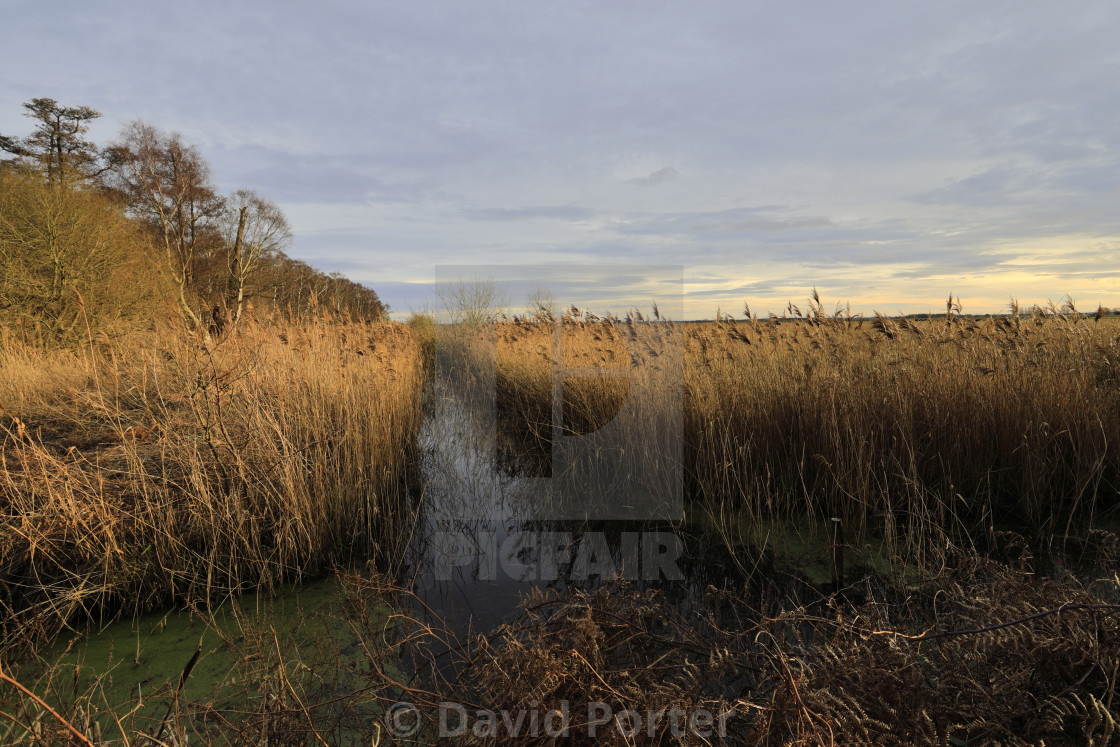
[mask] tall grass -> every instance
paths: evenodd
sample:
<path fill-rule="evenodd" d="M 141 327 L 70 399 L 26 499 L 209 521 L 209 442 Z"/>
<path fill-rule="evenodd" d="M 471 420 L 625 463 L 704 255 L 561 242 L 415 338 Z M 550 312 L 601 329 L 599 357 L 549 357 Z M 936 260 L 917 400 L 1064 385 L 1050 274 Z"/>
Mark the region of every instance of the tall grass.
<path fill-rule="evenodd" d="M 678 468 L 682 445 L 680 410 L 682 371 L 680 329 L 672 325 L 654 326 L 601 323 L 568 314 L 564 323 L 555 327 L 550 319 L 448 326 L 439 329 L 446 378 L 470 401 L 492 411 L 499 439 L 499 456 L 536 477 L 550 477 L 549 495 L 542 495 L 539 515 L 554 518 L 673 518 L 680 508 L 681 474 Z M 639 356 L 657 360 L 657 365 L 635 366 Z"/>
<path fill-rule="evenodd" d="M 124 608 L 140 609 L 176 599 L 202 600 L 315 572 L 355 554 L 387 553 L 400 535 L 419 425 L 422 364 L 420 349 L 409 329 L 397 324 L 359 324 L 322 320 L 304 324 L 251 324 L 212 346 L 175 332 L 155 331 L 117 342 L 91 335 L 89 345 L 76 351 L 33 348 L 5 334 L 0 342 L 0 576 L 3 646 L 52 637 L 61 625 L 83 616 Z"/>
<path fill-rule="evenodd" d="M 529 599 L 521 619 L 478 642 L 465 676 L 442 691 L 395 680 L 396 642 L 351 588 L 348 621 L 362 627 L 367 655 L 356 689 L 286 659 L 277 635 L 261 627 L 238 682 L 261 699 L 238 726 L 241 742 L 321 739 L 336 704 L 388 703 L 404 692 L 422 705 L 473 700 L 489 708 L 553 707 L 560 700 L 643 708 L 675 703 L 736 709 L 737 741 L 759 743 L 876 742 L 903 734 L 917 745 L 1028 734 L 1055 743 L 1115 738 L 1116 536 L 1097 529 L 1080 549 L 1097 555 L 1087 590 L 1068 573 L 1058 582 L 1038 576 L 1025 541 L 1002 544 L 1008 566 L 954 546 L 953 536 L 977 540 L 1011 522 L 1059 535 L 1070 522 L 1114 512 L 1120 485 L 1120 325 L 1060 309 L 981 321 L 950 314 L 927 322 L 823 314 L 816 298 L 805 315 L 791 306 L 792 318 L 683 324 L 564 315 L 558 329 L 546 318 L 457 325 L 283 324 L 251 327 L 214 346 L 156 332 L 129 342 L 95 338 L 78 351 L 47 351 L 3 337 L 0 347 L 0 400 L 5 436 L 0 457 L 0 572 L 6 647 L 16 638 L 44 637 L 85 611 L 220 594 L 310 572 L 354 552 L 395 552 L 419 419 L 424 355 L 435 356 L 454 385 L 494 406 L 511 433 L 543 449 L 561 433 L 586 435 L 622 417 L 631 463 L 683 469 L 689 499 L 758 520 L 842 517 L 853 534 L 882 533 L 899 551 L 917 551 L 924 582 L 902 585 L 877 576 L 846 587 L 823 606 L 802 607 L 775 584 L 706 589 L 703 603 L 685 614 L 658 592 L 615 587 Z M 57 665 L 38 683 L 60 715 L 53 720 L 27 694 L 8 734 L 96 733 L 105 707 Z M 604 446 L 602 459 L 576 465 L 610 500 L 621 482 L 644 481 Z M 444 635 L 430 624 L 395 614 L 400 642 Z M 152 725 L 133 720 L 121 729 L 163 735 L 171 717 Z M 180 725 L 204 724 L 220 713 L 207 702 Z M 661 435 L 678 417 L 684 446 L 673 451 Z M 363 592 L 386 588 L 380 579 L 345 579 Z"/>
<path fill-rule="evenodd" d="M 753 515 L 806 513 L 840 516 L 862 529 L 879 528 L 890 538 L 921 537 L 932 528 L 958 537 L 991 531 L 992 524 L 1013 523 L 1053 532 L 1065 529 L 1061 522 L 1113 507 L 1120 492 L 1120 361 L 1117 343 L 1120 327 L 1067 314 L 993 319 L 979 322 L 952 316 L 941 322 L 917 323 L 878 317 L 870 325 L 851 318 L 810 316 L 785 324 L 721 322 L 696 330 L 689 340 L 687 459 L 699 493 L 735 499 Z"/>
<path fill-rule="evenodd" d="M 513 413 L 525 431 L 544 441 L 552 415 L 554 358 L 562 350 L 564 365 L 627 366 L 635 372 L 664 369 L 663 348 L 643 343 L 642 329 L 668 339 L 676 329 L 683 348 L 683 382 L 660 377 L 665 402 L 672 402 L 673 386 L 683 386 L 683 454 L 666 451 L 661 460 L 682 459 L 688 497 L 758 520 L 840 517 L 862 537 L 871 532 L 883 536 L 894 549 L 916 549 L 923 539 L 938 533 L 982 542 L 995 525 L 1013 524 L 1061 535 L 1069 521 L 1091 517 L 1115 507 L 1120 490 L 1120 325 L 1067 308 L 979 320 L 961 317 L 953 308 L 944 319 L 917 322 L 880 316 L 868 321 L 840 313 L 826 316 L 815 296 L 806 314 L 791 305 L 792 318 L 674 324 L 632 316 L 625 321 L 564 315 L 562 346 L 552 349 L 553 322 L 521 319 L 493 323 L 484 329 L 494 344 L 476 349 L 494 357 L 494 362 L 475 361 L 475 367 L 494 366 L 498 410 Z M 563 421 L 568 432 L 586 432 L 618 410 L 629 395 L 623 378 L 565 378 L 562 389 Z M 658 413 L 646 406 L 643 423 L 628 424 L 629 448 L 657 454 Z"/>

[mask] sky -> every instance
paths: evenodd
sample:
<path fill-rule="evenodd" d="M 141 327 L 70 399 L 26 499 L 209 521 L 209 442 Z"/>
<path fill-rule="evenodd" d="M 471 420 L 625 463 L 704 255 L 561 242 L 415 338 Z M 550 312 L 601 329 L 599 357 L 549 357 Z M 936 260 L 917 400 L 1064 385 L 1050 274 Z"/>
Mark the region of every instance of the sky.
<path fill-rule="evenodd" d="M 0 48 L 0 134 L 29 133 L 20 103 L 41 96 L 102 111 L 89 135 L 107 144 L 130 119 L 142 118 L 199 145 L 221 190 L 252 188 L 281 204 L 294 228 L 291 255 L 373 287 L 399 318 L 433 307 L 436 278 L 485 278 L 501 267 L 568 302 L 601 304 L 617 311 L 662 299 L 686 318 L 782 309 L 818 290 L 827 308 L 849 303 L 854 311 L 919 312 L 943 309 L 950 291 L 973 313 L 999 312 L 1014 295 L 1024 306 L 1071 296 L 1082 310 L 1120 304 L 1120 5 L 1113 2 L 628 2 L 621 0 L 402 2 L 158 2 L 3 0 L 4 41 Z"/>

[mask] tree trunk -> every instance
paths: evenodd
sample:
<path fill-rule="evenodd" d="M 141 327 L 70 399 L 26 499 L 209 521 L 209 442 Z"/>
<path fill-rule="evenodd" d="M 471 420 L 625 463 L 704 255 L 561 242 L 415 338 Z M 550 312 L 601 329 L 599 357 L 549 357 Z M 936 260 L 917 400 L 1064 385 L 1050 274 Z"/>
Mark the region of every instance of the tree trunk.
<path fill-rule="evenodd" d="M 240 207 L 239 218 L 234 249 L 234 268 L 231 274 L 231 281 L 235 283 L 234 315 L 231 321 L 231 327 L 235 327 L 241 318 L 244 295 L 244 289 L 247 271 L 244 260 L 244 252 L 243 247 L 245 226 L 247 218 L 247 207 Z"/>

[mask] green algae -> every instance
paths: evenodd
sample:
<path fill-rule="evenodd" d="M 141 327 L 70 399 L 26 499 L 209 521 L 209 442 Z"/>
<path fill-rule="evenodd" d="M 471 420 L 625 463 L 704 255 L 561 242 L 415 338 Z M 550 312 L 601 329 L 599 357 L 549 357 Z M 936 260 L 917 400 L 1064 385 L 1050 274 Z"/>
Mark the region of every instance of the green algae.
<path fill-rule="evenodd" d="M 309 705 L 360 690 L 370 669 L 362 637 L 370 633 L 368 618 L 363 629 L 354 622 L 348 602 L 333 577 L 275 591 L 246 594 L 211 610 L 177 609 L 119 621 L 61 638 L 36 661 L 24 663 L 18 670 L 19 680 L 56 707 L 64 700 L 84 701 L 83 712 L 98 713 L 99 731 L 107 740 L 120 737 L 114 716 L 124 722 L 127 733 L 152 732 L 175 710 L 192 725 L 188 730 L 207 729 L 210 737 L 224 723 L 234 723 L 245 714 L 260 714 L 263 700 L 289 689 Z M 344 728 L 336 723 L 339 707 L 316 709 L 316 717 L 332 723 L 334 736 L 366 731 L 363 726 L 380 718 L 380 707 L 370 701 L 345 714 L 350 724 Z M 383 630 L 391 610 L 373 599 L 363 607 L 374 612 L 372 625 Z M 189 664 L 189 676 L 179 684 Z"/>

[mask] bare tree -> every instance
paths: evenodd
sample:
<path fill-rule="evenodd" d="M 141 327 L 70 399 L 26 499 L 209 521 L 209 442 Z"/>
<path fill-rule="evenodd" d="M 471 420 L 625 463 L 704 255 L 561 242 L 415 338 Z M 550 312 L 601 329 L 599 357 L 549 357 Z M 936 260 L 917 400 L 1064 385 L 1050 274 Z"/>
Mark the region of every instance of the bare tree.
<path fill-rule="evenodd" d="M 224 202 L 211 185 L 208 165 L 195 148 L 183 142 L 179 133 L 165 134 L 155 127 L 141 121 L 135 121 L 126 126 L 119 141 L 111 148 L 114 167 L 110 184 L 126 196 L 130 213 L 150 224 L 163 246 L 171 276 L 178 287 L 177 306 L 191 331 L 201 329 L 201 321 L 188 299 L 188 292 L 193 284 L 194 267 L 201 254 L 219 247 L 218 223 L 224 209 Z"/>
<path fill-rule="evenodd" d="M 228 304 L 232 311 L 230 324 L 235 326 L 241 317 L 247 289 L 251 276 L 257 271 L 263 260 L 276 256 L 290 243 L 292 236 L 288 222 L 278 205 L 250 190 L 239 190 L 228 199 L 223 228 L 228 246 L 229 279 L 228 290 Z"/>
<path fill-rule="evenodd" d="M 558 302 L 553 292 L 545 286 L 535 286 L 527 295 L 526 303 L 527 315 L 539 321 L 552 320 L 557 313 Z"/>
<path fill-rule="evenodd" d="M 492 320 L 504 314 L 510 303 L 510 298 L 505 288 L 492 278 L 478 278 L 467 282 L 460 277 L 453 281 L 446 281 L 435 284 L 435 293 L 442 308 L 442 315 L 445 321 L 455 324 L 478 325 Z"/>
<path fill-rule="evenodd" d="M 34 328 L 55 339 L 71 339 L 83 321 L 102 329 L 159 309 L 169 289 L 165 274 L 144 267 L 147 251 L 142 230 L 122 215 L 118 204 L 91 190 L 59 189 L 31 174 L 0 171 L 0 327 Z"/>

